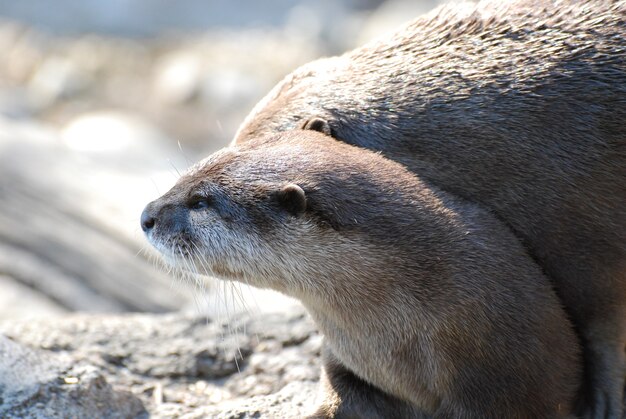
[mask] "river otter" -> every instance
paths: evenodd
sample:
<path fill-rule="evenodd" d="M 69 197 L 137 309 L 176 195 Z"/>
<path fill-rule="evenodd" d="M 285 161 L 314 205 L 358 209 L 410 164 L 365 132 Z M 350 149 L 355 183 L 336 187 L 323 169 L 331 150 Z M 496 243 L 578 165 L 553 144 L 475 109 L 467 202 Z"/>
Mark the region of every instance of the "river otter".
<path fill-rule="evenodd" d="M 583 342 L 587 391 L 579 414 L 595 418 L 621 419 L 626 359 L 626 1 L 517 1 L 445 6 L 393 33 L 340 56 L 309 63 L 288 76 L 256 106 L 237 132 L 235 143 L 242 143 L 263 134 L 303 127 L 329 133 L 340 141 L 377 150 L 443 190 L 490 209 L 512 229 L 553 282 Z"/>
<path fill-rule="evenodd" d="M 292 131 L 229 148 L 212 155 L 185 174 L 170 191 L 146 207 L 141 224 L 151 243 L 177 266 L 264 288 L 269 287 L 301 300 L 325 335 L 325 401 L 317 412 L 317 417 L 416 417 L 422 413 L 435 417 L 476 418 L 533 418 L 564 417 L 570 413 L 582 373 L 578 341 L 552 286 L 507 227 L 486 211 L 427 185 L 400 165 L 373 152 L 352 146 L 312 131 Z"/>

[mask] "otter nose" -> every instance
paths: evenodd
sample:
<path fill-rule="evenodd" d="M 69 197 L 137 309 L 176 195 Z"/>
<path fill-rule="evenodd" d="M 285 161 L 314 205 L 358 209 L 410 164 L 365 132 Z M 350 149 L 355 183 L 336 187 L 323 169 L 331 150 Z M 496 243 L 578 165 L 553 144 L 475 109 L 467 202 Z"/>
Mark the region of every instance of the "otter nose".
<path fill-rule="evenodd" d="M 146 206 L 141 215 L 140 222 L 142 230 L 147 234 L 158 227 L 164 235 L 176 234 L 185 231 L 188 227 L 188 218 L 189 210 L 184 206 L 169 202 L 165 202 L 161 199 L 157 199 Z"/>
<path fill-rule="evenodd" d="M 140 221 L 142 230 L 147 233 L 150 230 L 154 227 L 156 223 L 156 219 L 152 214 L 150 207 L 150 205 L 148 205 L 143 211 L 141 215 Z"/>

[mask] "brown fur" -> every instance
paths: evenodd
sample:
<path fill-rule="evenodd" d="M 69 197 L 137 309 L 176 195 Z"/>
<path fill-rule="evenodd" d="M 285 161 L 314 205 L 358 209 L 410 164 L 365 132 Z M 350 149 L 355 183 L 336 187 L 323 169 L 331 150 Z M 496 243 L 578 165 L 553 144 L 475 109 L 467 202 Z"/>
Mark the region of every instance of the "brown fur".
<path fill-rule="evenodd" d="M 174 188 L 148 206 L 141 220 L 150 240 L 179 266 L 284 292 L 302 301 L 324 334 L 327 347 L 324 355 L 326 396 L 317 417 L 416 417 L 422 413 L 434 417 L 475 418 L 540 418 L 563 417 L 570 413 L 580 380 L 579 348 L 573 329 L 550 284 L 507 227 L 486 211 L 427 185 L 398 164 L 372 152 L 341 143 L 314 131 L 294 131 L 237 146 L 215 154 L 183 176 Z"/>
<path fill-rule="evenodd" d="M 316 61 L 295 71 L 263 99 L 242 125 L 235 139 L 238 144 L 263 134 L 296 128 L 312 117 L 319 117 L 309 128 L 328 132 L 345 142 L 380 151 L 443 190 L 489 208 L 513 230 L 553 282 L 583 341 L 586 366 L 586 400 L 580 411 L 590 417 L 621 419 L 626 357 L 626 2 L 622 1 L 527 1 L 482 3 L 477 6 L 447 6 L 417 20 L 396 32 L 339 57 Z"/>

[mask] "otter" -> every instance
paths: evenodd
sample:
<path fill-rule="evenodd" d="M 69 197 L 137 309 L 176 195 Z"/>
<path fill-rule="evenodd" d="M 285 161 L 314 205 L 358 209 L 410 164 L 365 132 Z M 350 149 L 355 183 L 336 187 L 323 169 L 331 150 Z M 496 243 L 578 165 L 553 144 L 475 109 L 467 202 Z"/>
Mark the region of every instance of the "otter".
<path fill-rule="evenodd" d="M 507 227 L 484 209 L 432 187 L 400 165 L 372 151 L 351 146 L 314 131 L 301 130 L 258 139 L 214 153 L 182 176 L 172 189 L 146 207 L 140 221 L 151 243 L 178 267 L 278 291 L 301 300 L 324 335 L 324 401 L 312 417 L 371 417 L 538 418 L 565 417 L 570 414 L 581 381 L 582 365 L 577 337 L 550 283 Z"/>
<path fill-rule="evenodd" d="M 583 417 L 621 419 L 626 370 L 626 1 L 551 1 L 482 2 L 477 5 L 446 5 L 396 31 L 340 56 L 318 60 L 296 70 L 276 86 L 253 110 L 235 135 L 235 145 L 263 135 L 301 127 L 328 133 L 338 140 L 381 152 L 444 191 L 483 206 L 507 224 L 551 279 L 583 343 L 586 390 L 578 413 Z"/>

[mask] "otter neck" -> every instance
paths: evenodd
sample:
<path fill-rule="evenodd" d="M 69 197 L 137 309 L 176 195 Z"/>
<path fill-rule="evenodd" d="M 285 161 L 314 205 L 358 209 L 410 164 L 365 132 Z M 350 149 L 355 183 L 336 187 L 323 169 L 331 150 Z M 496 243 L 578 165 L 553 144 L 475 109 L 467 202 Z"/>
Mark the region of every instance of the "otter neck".
<path fill-rule="evenodd" d="M 326 299 L 320 298 L 302 299 L 303 303 L 324 336 L 326 343 L 338 359 L 350 370 L 364 380 L 409 402 L 417 400 L 429 400 L 433 403 L 423 407 L 433 410 L 438 403 L 436 396 L 432 394 L 426 385 L 416 387 L 411 384 L 417 375 L 423 383 L 427 382 L 427 372 L 434 369 L 437 358 L 423 325 L 434 323 L 426 318 L 429 309 L 406 291 L 398 292 L 402 288 L 398 286 L 372 293 L 376 298 L 363 298 L 359 295 L 349 295 L 350 298 L 339 299 L 330 297 Z M 397 362 L 395 355 L 397 348 L 411 348 L 421 358 L 420 353 L 426 361 L 422 369 L 407 369 Z"/>

